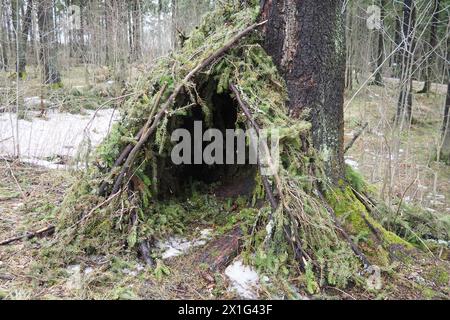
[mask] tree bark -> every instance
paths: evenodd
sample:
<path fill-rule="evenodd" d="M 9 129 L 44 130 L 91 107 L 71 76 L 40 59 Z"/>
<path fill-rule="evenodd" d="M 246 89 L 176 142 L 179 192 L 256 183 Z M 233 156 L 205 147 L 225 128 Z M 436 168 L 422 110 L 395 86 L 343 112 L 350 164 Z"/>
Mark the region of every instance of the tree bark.
<path fill-rule="evenodd" d="M 178 11 L 178 1 L 176 0 L 171 0 L 171 12 L 172 36 L 171 34 L 172 40 L 172 47 L 173 49 L 177 49 L 178 47 L 178 32 L 177 28 L 178 24 L 177 25 Z"/>
<path fill-rule="evenodd" d="M 447 88 L 447 92 L 446 101 L 444 109 L 443 134 L 443 140 L 441 150 L 440 159 L 450 165 L 450 79 Z"/>
<path fill-rule="evenodd" d="M 8 50 L 7 46 L 8 42 L 7 37 L 8 29 L 6 25 L 5 21 L 7 18 L 5 17 L 6 13 L 6 4 L 2 0 L 1 7 L 2 9 L 0 13 L 0 54 L 1 52 L 0 59 L 0 70 L 7 70 L 8 68 Z"/>
<path fill-rule="evenodd" d="M 43 74 L 43 83 L 46 84 L 56 85 L 61 83 L 60 73 L 57 68 L 57 48 L 54 33 L 52 2 L 51 0 L 40 0 L 38 6 L 38 22 L 39 28 L 40 50 L 40 59 L 42 64 Z"/>
<path fill-rule="evenodd" d="M 440 0 L 434 0 L 433 13 L 431 25 L 430 30 L 430 38 L 428 48 L 431 52 L 425 52 L 425 54 L 429 54 L 429 58 L 427 59 L 427 63 L 425 73 L 425 81 L 423 89 L 418 93 L 429 93 L 431 88 L 431 76 L 435 59 L 435 54 L 433 51 L 438 43 L 437 34 L 437 30 L 439 22 Z"/>
<path fill-rule="evenodd" d="M 345 43 L 345 14 L 343 8 L 344 0 L 317 1 L 313 0 L 288 0 L 274 1 L 265 1 L 262 13 L 262 19 L 269 19 L 265 29 L 265 49 L 272 57 L 279 70 L 284 77 L 287 84 L 289 99 L 289 109 L 291 117 L 298 118 L 309 109 L 312 126 L 312 135 L 314 147 L 319 151 L 325 163 L 325 171 L 334 183 L 344 176 L 344 129 L 343 110 L 346 54 Z"/>
<path fill-rule="evenodd" d="M 18 69 L 19 77 L 23 79 L 26 73 L 26 66 L 27 62 L 26 61 L 27 45 L 29 33 L 31 28 L 32 10 L 33 4 L 32 0 L 28 0 L 27 5 L 27 9 L 23 21 L 22 28 L 19 39 L 19 54 Z"/>
<path fill-rule="evenodd" d="M 447 70 L 446 68 L 448 82 L 446 100 L 444 110 L 443 124 L 442 131 L 442 144 L 440 152 L 440 160 L 445 162 L 450 166 L 450 66 L 447 65 Z M 447 62 L 450 58 L 450 36 L 447 39 Z"/>
<path fill-rule="evenodd" d="M 378 32 L 377 64 L 377 70 L 375 74 L 374 84 L 377 85 L 382 86 L 383 84 L 382 69 L 382 65 L 384 61 L 385 57 L 384 50 L 384 39 L 383 32 L 385 32 L 384 25 L 386 0 L 380 0 L 381 18 L 380 16 L 381 22 L 381 26 Z"/>
<path fill-rule="evenodd" d="M 412 116 L 412 92 L 413 88 L 412 75 L 413 71 L 414 57 L 413 53 L 415 49 L 414 37 L 415 19 L 416 12 L 414 0 L 404 0 L 403 7 L 403 22 L 402 26 L 403 38 L 403 44 L 401 47 L 401 54 L 402 60 L 401 65 L 400 92 L 397 109 L 396 120 L 396 124 L 403 128 L 405 123 L 410 123 Z"/>
<path fill-rule="evenodd" d="M 132 13 L 132 34 L 133 54 L 132 56 L 133 60 L 138 60 L 140 59 L 142 54 L 141 51 L 141 14 L 142 16 L 141 7 L 141 1 L 139 0 L 134 0 L 133 2 Z"/>

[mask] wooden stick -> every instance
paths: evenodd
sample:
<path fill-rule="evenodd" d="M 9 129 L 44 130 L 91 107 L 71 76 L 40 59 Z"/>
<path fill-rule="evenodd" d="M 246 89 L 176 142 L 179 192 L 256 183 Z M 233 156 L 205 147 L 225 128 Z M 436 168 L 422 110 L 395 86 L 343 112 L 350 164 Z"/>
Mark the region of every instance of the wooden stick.
<path fill-rule="evenodd" d="M 240 107 L 243 111 L 248 121 L 251 125 L 256 131 L 259 138 L 261 129 L 253 118 L 249 109 L 246 104 L 242 99 L 239 91 L 235 85 L 231 83 L 230 88 L 234 94 L 238 103 Z M 305 269 L 305 264 L 303 259 L 305 255 L 301 247 L 301 243 L 297 243 L 292 240 L 292 231 L 289 226 L 285 226 L 284 230 L 286 238 L 291 244 L 292 248 L 297 259 L 300 264 L 301 268 Z M 268 159 L 267 159 L 274 175 L 275 181 L 275 186 L 279 195 L 283 207 L 285 207 L 284 197 L 282 193 L 281 180 L 275 171 L 272 159 L 271 159 L 268 147 L 266 143 L 263 143 L 263 147 L 265 148 L 265 154 L 267 155 Z M 270 184 L 266 176 L 261 175 L 263 186 L 266 192 L 269 201 L 271 205 L 272 209 L 271 215 L 269 217 L 269 221 L 272 221 L 273 217 L 273 214 L 277 209 L 279 205 L 276 200 L 271 189 Z M 300 241 L 299 237 L 296 238 Z"/>
<path fill-rule="evenodd" d="M 255 129 L 260 138 L 260 132 L 261 130 L 259 126 L 253 118 L 249 109 L 246 104 L 242 99 L 239 91 L 234 84 L 230 84 L 230 88 L 235 95 L 237 101 L 240 107 L 243 111 L 247 118 Z M 270 150 L 265 142 L 262 144 L 266 155 L 269 166 L 271 168 L 274 178 L 275 182 L 275 186 L 278 192 L 281 201 L 284 207 L 285 202 L 284 197 L 282 191 L 282 186 L 281 179 L 275 171 L 275 167 L 272 160 L 270 156 Z"/>
<path fill-rule="evenodd" d="M 175 88 L 173 92 L 168 99 L 162 106 L 160 110 L 153 120 L 152 124 L 147 131 L 143 133 L 141 138 L 137 145 L 132 149 L 125 162 L 120 173 L 116 179 L 112 192 L 113 194 L 119 191 L 121 187 L 123 179 L 134 161 L 137 154 L 140 149 L 147 141 L 156 129 L 160 121 L 167 113 L 169 108 L 174 102 L 176 98 L 183 88 L 189 81 L 192 77 L 219 58 L 236 44 L 241 39 L 258 27 L 266 23 L 268 21 L 264 21 L 250 26 L 238 34 L 225 45 L 200 63 L 199 65 L 189 72 L 181 82 Z"/>
<path fill-rule="evenodd" d="M 4 160 L 7 166 L 14 181 L 16 185 L 19 190 L 24 201 L 28 200 L 27 199 L 27 197 L 21 186 L 14 173 L 6 158 L 2 157 Z"/>
<path fill-rule="evenodd" d="M 370 124 L 367 122 L 354 136 L 350 142 L 349 142 L 345 148 L 344 153 L 345 154 L 349 151 L 357 140 L 363 133 L 368 126 Z"/>
<path fill-rule="evenodd" d="M 159 104 L 162 96 L 167 88 L 167 83 L 165 83 L 158 93 L 154 104 L 152 107 L 150 114 L 146 123 L 143 128 L 142 127 L 135 137 L 136 142 L 139 142 L 142 136 L 143 132 L 145 132 L 148 128 Z M 124 149 L 119 157 L 114 164 L 111 169 L 113 169 L 121 165 L 129 155 L 133 149 L 134 145 L 129 143 Z M 108 184 L 106 181 L 103 181 L 99 189 L 99 195 L 103 196 L 105 195 Z"/>
<path fill-rule="evenodd" d="M 48 226 L 48 227 L 38 230 L 34 232 L 29 232 L 23 235 L 17 236 L 0 242 L 0 246 L 4 246 L 21 240 L 26 239 L 28 240 L 36 237 L 41 235 L 45 233 L 53 233 L 55 229 L 55 226 Z"/>

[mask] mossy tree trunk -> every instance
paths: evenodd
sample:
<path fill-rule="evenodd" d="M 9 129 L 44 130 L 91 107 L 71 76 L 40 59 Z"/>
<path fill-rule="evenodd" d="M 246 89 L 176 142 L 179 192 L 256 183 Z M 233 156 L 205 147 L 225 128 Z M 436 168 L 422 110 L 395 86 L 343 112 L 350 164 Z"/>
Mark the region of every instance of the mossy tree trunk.
<path fill-rule="evenodd" d="M 316 149 L 324 163 L 325 175 L 335 184 L 330 188 L 324 186 L 325 197 L 320 200 L 325 208 L 330 206 L 331 214 L 336 216 L 335 223 L 338 229 L 349 233 L 343 237 L 352 242 L 350 236 L 357 236 L 361 234 L 371 234 L 362 248 L 371 263 L 386 266 L 390 250 L 397 245 L 410 249 L 411 245 L 386 229 L 371 216 L 373 208 L 364 199 L 348 176 L 344 161 L 344 126 L 343 113 L 346 57 L 345 42 L 345 12 L 344 1 L 336 0 L 325 1 L 305 0 L 282 0 L 280 1 L 265 1 L 261 18 L 269 21 L 265 27 L 265 49 L 272 58 L 286 81 L 289 98 L 289 110 L 291 118 L 299 118 L 308 109 L 312 126 L 311 133 L 313 145 L 303 147 Z M 363 254 L 356 250 L 354 251 L 362 260 L 367 261 Z M 351 247 L 359 247 L 353 243 Z"/>
<path fill-rule="evenodd" d="M 263 9 L 263 19 L 267 19 L 265 49 L 273 58 L 276 65 L 286 81 L 288 90 L 290 115 L 295 118 L 299 118 L 301 114 L 309 109 L 312 125 L 312 135 L 314 147 L 320 152 L 325 162 L 326 175 L 336 182 L 344 176 L 344 159 L 343 155 L 344 129 L 343 110 L 346 54 L 345 45 L 345 16 L 343 0 L 320 1 L 312 0 L 282 0 L 280 1 L 265 1 Z"/>

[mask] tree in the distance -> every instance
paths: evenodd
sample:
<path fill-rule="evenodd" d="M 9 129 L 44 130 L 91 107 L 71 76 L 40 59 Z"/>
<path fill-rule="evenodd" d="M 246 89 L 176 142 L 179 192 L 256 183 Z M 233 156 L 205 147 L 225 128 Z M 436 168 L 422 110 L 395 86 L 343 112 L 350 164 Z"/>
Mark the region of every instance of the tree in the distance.
<path fill-rule="evenodd" d="M 433 11 L 431 24 L 430 31 L 430 35 L 429 42 L 427 46 L 429 50 L 428 55 L 429 53 L 429 58 L 427 59 L 425 73 L 425 81 L 423 89 L 418 92 L 421 93 L 429 93 L 431 88 L 432 78 L 432 72 L 436 54 L 435 53 L 436 47 L 438 43 L 437 30 L 439 22 L 440 6 L 440 0 L 433 0 Z"/>
<path fill-rule="evenodd" d="M 26 75 L 26 58 L 28 39 L 29 33 L 31 28 L 32 20 L 32 16 L 33 2 L 32 0 L 28 0 L 26 7 L 26 12 L 23 18 L 22 27 L 20 34 L 19 41 L 19 50 L 18 54 L 19 60 L 17 70 L 18 68 L 19 77 L 23 79 Z"/>
<path fill-rule="evenodd" d="M 404 128 L 412 119 L 412 102 L 413 80 L 412 80 L 414 60 L 415 40 L 416 9 L 414 0 L 404 0 L 403 5 L 402 37 L 401 56 L 401 73 L 399 81 L 400 92 L 398 101 L 396 118 L 395 121 L 400 128 Z"/>
<path fill-rule="evenodd" d="M 56 40 L 54 34 L 55 29 L 54 26 L 54 20 L 52 6 L 53 4 L 51 0 L 40 0 L 38 4 L 38 21 L 39 29 L 40 51 L 40 61 L 42 68 L 43 83 L 53 85 L 61 85 L 61 78 L 57 66 L 57 51 Z"/>
<path fill-rule="evenodd" d="M 384 49 L 384 38 L 383 34 L 385 31 L 384 27 L 385 14 L 386 0 L 380 0 L 380 4 L 381 14 L 380 18 L 381 20 L 381 25 L 378 31 L 378 36 L 377 59 L 377 68 L 375 74 L 374 84 L 379 86 L 383 86 L 382 67 L 385 58 Z"/>

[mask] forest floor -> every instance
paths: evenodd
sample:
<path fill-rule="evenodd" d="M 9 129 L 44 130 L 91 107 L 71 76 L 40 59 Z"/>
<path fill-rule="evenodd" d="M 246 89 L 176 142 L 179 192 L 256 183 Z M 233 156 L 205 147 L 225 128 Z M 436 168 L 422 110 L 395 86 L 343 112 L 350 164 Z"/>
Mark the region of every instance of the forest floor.
<path fill-rule="evenodd" d="M 297 278 L 284 281 L 282 277 L 258 281 L 252 272 L 235 264 L 235 269 L 206 275 L 204 270 L 193 262 L 205 250 L 202 245 L 179 249 L 185 254 L 169 255 L 151 270 L 131 252 L 124 251 L 121 256 L 81 257 L 70 265 L 62 266 L 55 270 L 48 270 L 40 250 L 50 243 L 51 237 L 41 237 L 0 247 L 0 298 L 13 299 L 228 299 L 244 297 L 314 299 L 450 299 L 450 263 L 446 247 L 435 253 L 419 251 L 412 253 L 408 262 L 395 262 L 388 268 L 382 270 L 382 286 L 380 290 L 370 290 L 360 285 L 352 285 L 344 290 L 325 286 L 320 294 L 310 295 L 303 289 L 295 290 L 291 284 L 297 283 Z M 433 160 L 433 155 L 439 143 L 439 133 L 444 93 L 439 86 L 429 95 L 415 95 L 414 113 L 415 123 L 401 135 L 396 135 L 391 126 L 397 98 L 394 83 L 388 80 L 386 87 L 367 86 L 351 101 L 352 93 L 347 93 L 346 122 L 346 139 L 350 140 L 361 125 L 368 121 L 369 126 L 346 156 L 347 163 L 358 169 L 370 183 L 376 186 L 380 197 L 388 201 L 396 197 L 407 203 L 450 217 L 450 168 Z M 0 157 L 0 241 L 18 235 L 56 223 L 59 206 L 72 182 L 76 179 L 77 173 L 69 170 L 53 170 Z M 193 243 L 198 239 L 199 229 L 184 239 Z M 238 283 L 240 278 L 248 281 L 244 283 Z M 391 202 L 394 208 L 399 203 Z"/>

